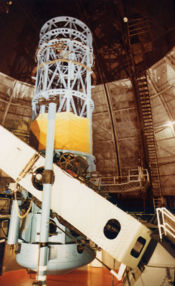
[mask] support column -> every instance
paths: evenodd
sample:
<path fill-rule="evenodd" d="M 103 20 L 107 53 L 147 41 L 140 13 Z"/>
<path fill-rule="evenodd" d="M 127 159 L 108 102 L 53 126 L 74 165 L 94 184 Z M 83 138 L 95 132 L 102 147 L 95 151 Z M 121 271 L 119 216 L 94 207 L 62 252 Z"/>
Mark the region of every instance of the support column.
<path fill-rule="evenodd" d="M 42 207 L 41 224 L 39 252 L 39 259 L 38 276 L 36 280 L 41 281 L 41 285 L 46 285 L 46 275 L 47 271 L 48 255 L 48 237 L 49 231 L 50 209 L 50 201 L 51 195 L 52 183 L 51 181 L 49 182 L 44 182 L 43 187 L 43 196 Z M 56 103 L 50 103 L 49 106 L 48 115 L 48 119 L 47 140 L 46 147 L 45 168 L 45 172 L 49 171 L 53 171 L 53 159 L 54 143 L 55 127 L 56 107 Z"/>

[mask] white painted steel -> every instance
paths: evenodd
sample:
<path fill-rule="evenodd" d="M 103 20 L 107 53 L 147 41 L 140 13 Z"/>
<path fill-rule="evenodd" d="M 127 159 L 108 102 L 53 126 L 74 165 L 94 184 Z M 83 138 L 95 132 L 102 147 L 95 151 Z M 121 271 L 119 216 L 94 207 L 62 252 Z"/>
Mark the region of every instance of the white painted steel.
<path fill-rule="evenodd" d="M 175 259 L 173 255 L 173 252 L 172 254 L 165 249 L 160 243 L 158 243 L 147 265 L 145 265 L 144 272 L 143 270 L 142 274 L 137 281 L 134 281 L 134 286 L 139 286 L 148 285 L 153 286 L 151 285 L 158 286 L 162 285 L 166 286 L 173 285 L 174 277 L 174 273 Z"/>
<path fill-rule="evenodd" d="M 92 37 L 91 33 L 89 29 L 84 23 L 79 20 L 78 19 L 66 16 L 62 16 L 60 17 L 56 17 L 51 19 L 44 24 L 41 30 L 40 35 L 40 45 L 44 40 L 44 42 L 50 40 L 54 37 L 57 32 L 57 36 L 58 38 L 58 34 L 60 39 L 60 34 L 65 37 L 73 39 L 77 39 L 77 38 L 86 44 L 89 43 L 89 45 L 92 45 Z M 51 33 L 51 29 L 53 32 L 55 33 Z"/>
<path fill-rule="evenodd" d="M 0 167 L 5 173 L 10 175 L 15 181 L 19 175 L 29 161 L 37 152 L 15 136 L 14 136 L 4 128 L 0 125 Z"/>
<path fill-rule="evenodd" d="M 119 261 L 131 267 L 135 267 L 138 263 L 148 244 L 150 239 L 149 230 L 135 219 L 108 201 L 81 182 L 72 177 L 54 164 L 55 181 L 52 188 L 51 201 L 51 208 L 62 217 L 108 253 Z M 0 159 L 0 168 L 10 176 L 15 179 L 17 178 L 17 171 L 20 173 L 29 160 L 35 153 L 33 149 L 2 127 L 0 127 L 0 136 L 1 140 Z M 121 224 L 121 229 L 118 235 L 115 239 L 108 239 L 104 234 L 104 228 L 106 224 L 110 219 L 116 219 Z M 34 196 L 40 200 L 42 200 L 42 192 L 35 189 L 32 183 L 32 173 L 28 173 L 20 182 L 21 185 Z M 137 259 L 129 254 L 134 246 L 139 236 L 143 237 L 147 241 L 140 255 Z M 44 165 L 44 158 L 40 157 L 34 165 L 33 170 Z M 6 142 L 12 143 L 7 145 Z"/>
<path fill-rule="evenodd" d="M 88 117 L 91 122 L 92 113 L 94 105 L 91 96 L 91 89 L 92 87 L 91 82 L 93 59 L 92 36 L 88 27 L 82 22 L 77 19 L 70 17 L 56 17 L 45 23 L 41 30 L 40 37 L 39 47 L 37 51 L 37 60 L 36 77 L 34 97 L 32 103 L 32 107 L 35 118 L 41 110 L 40 104 L 37 102 L 44 99 L 57 98 L 57 112 L 65 112 L 63 111 L 71 112 L 81 117 Z M 44 111 L 47 112 L 47 107 Z"/>
<path fill-rule="evenodd" d="M 11 210 L 11 214 L 10 223 L 8 231 L 8 239 L 7 243 L 10 245 L 13 245 L 17 243 L 19 234 L 20 223 L 20 219 L 17 212 L 18 205 L 18 201 L 14 200 L 13 199 Z"/>
<path fill-rule="evenodd" d="M 162 240 L 163 236 L 163 235 L 173 237 L 171 238 L 175 239 L 175 215 L 173 214 L 164 207 L 160 208 L 157 208 L 156 210 L 158 225 L 160 240 Z"/>

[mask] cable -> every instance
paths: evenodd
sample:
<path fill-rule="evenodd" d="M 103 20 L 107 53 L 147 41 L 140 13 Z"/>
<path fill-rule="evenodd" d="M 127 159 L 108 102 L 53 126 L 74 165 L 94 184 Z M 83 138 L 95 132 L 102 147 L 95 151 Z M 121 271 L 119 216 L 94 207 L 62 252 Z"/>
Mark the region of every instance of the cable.
<path fill-rule="evenodd" d="M 17 182 L 15 185 L 14 196 L 14 200 L 16 204 L 16 208 L 17 214 L 20 219 L 24 219 L 29 213 L 32 207 L 32 203 L 33 201 L 31 198 L 30 204 L 28 210 L 23 214 L 25 215 L 21 215 L 19 211 L 19 208 L 17 198 Z"/>
<path fill-rule="evenodd" d="M 1 224 L 1 229 L 5 237 L 6 240 L 8 236 L 5 232 L 3 226 L 4 221 L 5 221 L 7 220 L 3 220 Z"/>

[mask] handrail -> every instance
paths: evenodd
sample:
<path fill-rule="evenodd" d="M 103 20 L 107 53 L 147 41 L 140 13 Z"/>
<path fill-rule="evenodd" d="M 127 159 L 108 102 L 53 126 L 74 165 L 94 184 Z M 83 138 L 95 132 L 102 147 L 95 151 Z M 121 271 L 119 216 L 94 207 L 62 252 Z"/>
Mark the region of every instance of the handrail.
<path fill-rule="evenodd" d="M 156 209 L 158 225 L 159 232 L 159 236 L 162 241 L 163 235 L 165 235 L 167 236 L 168 234 L 174 238 L 175 238 L 175 216 L 168 210 L 165 207 L 159 208 Z M 168 218 L 169 222 L 166 221 Z M 172 225 L 169 224 L 172 222 Z"/>
<path fill-rule="evenodd" d="M 173 232 L 175 233 L 175 228 L 173 228 L 170 224 L 166 223 L 165 224 L 165 228 L 167 226 L 168 229 L 169 227 L 172 231 Z"/>
<path fill-rule="evenodd" d="M 106 186 L 117 185 L 127 184 L 133 182 L 133 183 L 136 182 L 141 183 L 144 181 L 150 182 L 149 181 L 149 174 L 147 169 L 143 169 L 140 167 L 136 168 L 138 169 L 132 169 L 128 171 L 128 175 L 124 176 L 109 176 L 111 177 L 105 176 L 100 176 L 92 179 L 97 182 L 98 182 L 98 185 Z"/>
<path fill-rule="evenodd" d="M 171 219 L 175 221 L 175 217 L 169 210 L 164 207 L 160 208 L 166 213 L 167 213 L 167 216 L 171 218 Z"/>

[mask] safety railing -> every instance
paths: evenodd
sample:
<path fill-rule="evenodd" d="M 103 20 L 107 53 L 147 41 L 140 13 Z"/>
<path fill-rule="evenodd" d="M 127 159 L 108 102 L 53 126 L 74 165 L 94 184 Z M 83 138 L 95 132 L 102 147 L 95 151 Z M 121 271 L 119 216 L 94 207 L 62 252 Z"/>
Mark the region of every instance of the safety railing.
<path fill-rule="evenodd" d="M 175 239 L 175 215 L 174 215 L 164 207 L 160 208 L 157 208 L 156 210 L 158 226 L 160 239 L 162 240 L 163 236 L 169 236 L 171 238 Z"/>
<path fill-rule="evenodd" d="M 91 179 L 99 186 L 112 186 L 131 183 L 132 182 L 140 182 L 141 185 L 143 181 L 144 182 L 149 182 L 149 174 L 147 169 L 143 169 L 140 167 L 136 168 L 138 169 L 132 169 L 128 171 L 128 175 L 126 176 L 102 176 Z"/>

